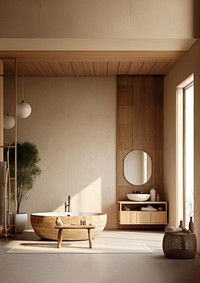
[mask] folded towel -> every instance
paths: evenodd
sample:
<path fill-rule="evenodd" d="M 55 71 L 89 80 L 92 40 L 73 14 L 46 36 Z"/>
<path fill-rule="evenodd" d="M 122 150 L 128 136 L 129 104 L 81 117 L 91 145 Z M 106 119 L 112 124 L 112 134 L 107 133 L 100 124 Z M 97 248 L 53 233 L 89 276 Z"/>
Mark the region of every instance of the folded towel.
<path fill-rule="evenodd" d="M 147 207 L 141 207 L 141 211 L 157 211 L 157 209 L 150 205 L 147 205 Z"/>

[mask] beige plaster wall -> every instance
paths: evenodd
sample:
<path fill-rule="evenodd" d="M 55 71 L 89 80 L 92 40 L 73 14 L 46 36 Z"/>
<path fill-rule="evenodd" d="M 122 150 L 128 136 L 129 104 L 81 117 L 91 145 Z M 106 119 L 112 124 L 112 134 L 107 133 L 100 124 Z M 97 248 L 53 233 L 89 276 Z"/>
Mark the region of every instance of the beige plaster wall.
<path fill-rule="evenodd" d="M 188 50 L 199 36 L 199 9 L 200 4 L 198 0 L 170 0 L 166 1 L 154 0 L 83 0 L 61 0 L 57 1 L 47 0 L 9 0 L 5 1 L 1 1 L 0 18 L 0 50 L 30 50 L 95 50 L 137 50 L 173 50 Z"/>
<path fill-rule="evenodd" d="M 177 196 L 176 187 L 176 179 L 177 175 L 176 168 L 176 87 L 183 81 L 193 73 L 195 78 L 195 125 L 195 191 L 196 195 L 200 193 L 200 177 L 199 173 L 200 163 L 200 62 L 199 58 L 200 50 L 200 41 L 198 41 L 165 78 L 164 83 L 164 175 L 165 195 L 169 203 L 169 225 L 176 225 L 177 223 L 176 215 L 177 211 L 177 207 L 176 200 Z M 200 246 L 200 222 L 199 215 L 195 215 L 195 231 L 197 235 Z M 199 203 L 197 208 L 199 209 L 200 204 Z"/>
<path fill-rule="evenodd" d="M 0 24 L 0 37 L 26 37 L 30 38 L 39 37 L 52 38 L 50 37 L 60 38 L 118 38 L 182 38 L 189 38 L 193 37 L 193 1 L 189 0 L 170 0 L 166 1 L 154 0 L 100 0 L 89 0 L 85 1 L 79 0 L 61 0 L 57 1 L 45 0 L 9 0 L 5 1 L 1 1 Z"/>
<path fill-rule="evenodd" d="M 107 227 L 112 228 L 116 227 L 116 114 L 116 82 L 115 78 L 25 78 L 25 99 L 32 107 L 32 114 L 26 119 L 18 119 L 18 141 L 29 141 L 35 143 L 38 147 L 39 153 L 41 158 L 40 165 L 42 171 L 41 175 L 36 181 L 33 189 L 29 195 L 29 199 L 22 203 L 21 211 L 27 211 L 28 213 L 44 211 L 64 211 L 64 203 L 67 199 L 69 193 L 72 198 L 72 212 L 103 212 L 108 214 L 108 220 Z"/>

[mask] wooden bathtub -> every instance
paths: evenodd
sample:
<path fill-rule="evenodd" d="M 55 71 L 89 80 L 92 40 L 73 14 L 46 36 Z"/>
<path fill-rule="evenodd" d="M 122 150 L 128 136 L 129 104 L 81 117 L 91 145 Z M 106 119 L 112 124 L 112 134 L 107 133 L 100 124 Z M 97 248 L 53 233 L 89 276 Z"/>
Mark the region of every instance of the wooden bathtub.
<path fill-rule="evenodd" d="M 32 227 L 37 235 L 41 238 L 52 240 L 57 240 L 57 235 L 58 231 L 54 228 L 55 224 L 56 217 L 60 217 L 64 225 L 71 224 L 75 224 L 79 225 L 82 221 L 86 221 L 87 225 L 91 224 L 97 227 L 92 231 L 92 238 L 94 238 L 103 231 L 106 225 L 107 219 L 107 214 L 99 213 L 79 213 L 57 212 L 43 212 L 41 213 L 32 213 L 30 218 Z M 88 238 L 87 230 L 83 229 L 79 230 L 72 229 L 70 230 L 63 230 L 63 240 L 87 240 Z"/>

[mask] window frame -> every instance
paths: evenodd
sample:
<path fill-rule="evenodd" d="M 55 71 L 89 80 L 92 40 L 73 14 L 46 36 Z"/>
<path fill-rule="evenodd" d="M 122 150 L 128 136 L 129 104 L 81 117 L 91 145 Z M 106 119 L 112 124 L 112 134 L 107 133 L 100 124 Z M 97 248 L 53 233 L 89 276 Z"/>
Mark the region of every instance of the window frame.
<path fill-rule="evenodd" d="M 194 73 L 187 78 L 187 79 L 177 86 L 176 93 L 176 149 L 176 170 L 177 174 L 176 183 L 176 208 L 177 206 L 176 213 L 176 225 L 178 226 L 180 220 L 183 220 L 183 225 L 186 227 L 188 223 L 186 223 L 186 183 L 185 185 L 186 180 L 185 175 L 186 177 L 186 164 L 185 166 L 186 147 L 185 142 L 186 144 L 185 134 L 186 136 L 185 129 L 185 93 L 187 89 L 193 85 L 194 87 Z"/>

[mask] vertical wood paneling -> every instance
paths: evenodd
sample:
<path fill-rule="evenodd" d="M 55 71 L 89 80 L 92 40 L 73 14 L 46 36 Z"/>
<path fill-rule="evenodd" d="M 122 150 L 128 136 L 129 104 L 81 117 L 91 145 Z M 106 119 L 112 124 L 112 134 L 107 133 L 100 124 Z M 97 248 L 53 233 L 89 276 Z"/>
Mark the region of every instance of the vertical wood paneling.
<path fill-rule="evenodd" d="M 142 91 L 141 91 L 143 88 L 143 77 L 141 76 L 134 76 L 132 77 L 133 83 L 132 91 L 133 99 L 133 120 L 132 125 L 133 129 L 133 133 L 132 142 L 133 140 L 132 148 L 135 149 L 142 149 L 142 124 L 143 120 L 142 103 Z"/>
<path fill-rule="evenodd" d="M 123 161 L 126 154 L 135 149 L 143 150 L 149 154 L 152 160 L 153 169 L 151 179 L 139 188 L 144 192 L 148 192 L 155 185 L 162 199 L 163 197 L 163 76 L 138 75 L 134 76 L 121 76 L 117 77 L 117 200 L 127 200 L 126 194 L 132 192 L 133 187 L 137 190 L 137 186 L 133 186 L 126 181 L 123 172 Z"/>
<path fill-rule="evenodd" d="M 154 77 L 150 76 L 144 76 L 143 80 L 144 80 L 142 96 L 142 114 L 143 112 L 142 119 L 143 117 L 142 124 L 142 130 L 143 128 L 142 135 L 142 140 L 143 148 L 145 148 L 147 152 L 148 151 L 154 148 L 154 135 L 151 133 L 154 133 L 154 83 Z"/>
<path fill-rule="evenodd" d="M 163 129 L 163 125 L 164 121 L 163 116 L 164 115 L 163 110 L 163 95 L 159 95 L 164 92 L 163 91 L 163 78 L 162 76 L 159 76 L 155 77 L 155 83 L 156 85 L 154 98 L 155 112 L 155 119 L 154 123 L 155 127 L 154 136 L 154 154 L 156 158 L 155 157 L 154 169 L 157 174 L 155 174 L 154 178 L 155 184 L 159 184 L 159 185 L 162 189 L 164 185 L 163 176 L 163 138 L 164 134 Z"/>
<path fill-rule="evenodd" d="M 132 124 L 133 109 L 132 104 L 133 106 L 132 83 L 132 78 L 129 76 L 119 76 L 117 80 L 117 185 L 118 183 L 117 192 L 117 196 L 118 200 L 124 200 L 128 192 L 128 191 L 132 190 L 133 186 L 126 181 L 124 177 L 124 173 L 122 169 L 123 167 L 123 162 L 124 158 L 129 151 L 132 146 L 133 127 Z"/>

